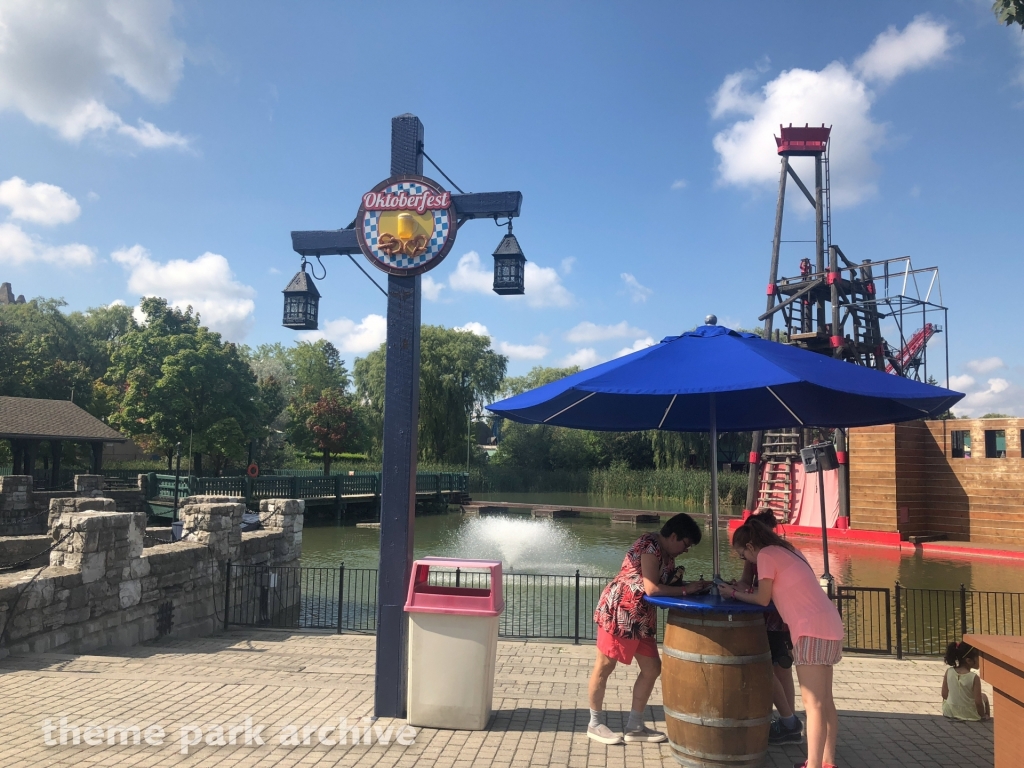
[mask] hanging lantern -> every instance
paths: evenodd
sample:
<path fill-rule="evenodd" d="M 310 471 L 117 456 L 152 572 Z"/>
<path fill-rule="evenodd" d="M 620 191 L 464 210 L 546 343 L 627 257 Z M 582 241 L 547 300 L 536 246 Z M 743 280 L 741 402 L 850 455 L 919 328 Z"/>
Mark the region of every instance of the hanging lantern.
<path fill-rule="evenodd" d="M 284 290 L 284 305 L 283 326 L 295 330 L 318 330 L 318 306 L 320 295 L 311 277 L 305 270 L 305 261 L 303 261 L 302 270 L 296 274 Z"/>
<path fill-rule="evenodd" d="M 525 293 L 524 280 L 525 264 L 526 260 L 514 235 L 511 231 L 511 222 L 509 222 L 509 231 L 504 237 L 493 254 L 494 260 L 494 269 L 493 288 L 494 292 L 500 295 L 519 295 Z"/>

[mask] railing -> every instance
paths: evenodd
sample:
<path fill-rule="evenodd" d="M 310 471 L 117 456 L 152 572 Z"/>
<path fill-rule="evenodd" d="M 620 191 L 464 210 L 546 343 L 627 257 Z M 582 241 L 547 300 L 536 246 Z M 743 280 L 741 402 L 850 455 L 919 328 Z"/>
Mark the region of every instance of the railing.
<path fill-rule="evenodd" d="M 851 652 L 886 654 L 892 654 L 891 605 L 891 591 L 887 588 L 838 586 L 834 600 L 843 619 L 845 633 L 843 650 Z"/>
<path fill-rule="evenodd" d="M 894 643 L 897 659 L 909 655 L 941 655 L 950 641 L 961 639 L 965 633 L 1024 635 L 1024 594 L 958 590 L 905 589 L 897 583 L 896 589 L 869 587 L 837 587 L 835 597 L 845 628 L 844 651 L 892 655 Z M 290 568 L 232 565 L 225 612 L 229 623 L 256 626 L 328 629 L 339 632 L 375 633 L 377 622 L 377 569 Z M 499 636 L 506 638 L 571 640 L 576 643 L 597 639 L 592 614 L 609 577 L 580 576 L 578 570 L 573 576 L 503 573 L 504 610 L 499 621 Z M 489 588 L 489 576 L 487 572 L 431 569 L 431 585 Z M 658 640 L 663 640 L 663 622 L 659 621 Z"/>
<path fill-rule="evenodd" d="M 967 590 L 963 585 L 957 590 L 908 589 L 897 583 L 895 591 L 897 651 L 897 658 L 907 655 L 942 655 L 949 642 L 960 640 L 966 634 L 997 634 L 1024 635 L 1024 594 Z"/>
<path fill-rule="evenodd" d="M 233 496 L 255 501 L 272 498 L 332 499 L 357 496 L 379 496 L 381 492 L 381 473 L 361 473 L 329 475 L 317 474 L 268 475 L 252 478 L 243 476 L 205 477 L 180 476 L 177 481 L 179 498 L 195 495 Z M 417 473 L 417 492 L 435 494 L 465 493 L 468 487 L 468 475 L 464 473 L 425 473 Z M 148 473 L 148 498 L 171 499 L 174 495 L 175 475 Z"/>

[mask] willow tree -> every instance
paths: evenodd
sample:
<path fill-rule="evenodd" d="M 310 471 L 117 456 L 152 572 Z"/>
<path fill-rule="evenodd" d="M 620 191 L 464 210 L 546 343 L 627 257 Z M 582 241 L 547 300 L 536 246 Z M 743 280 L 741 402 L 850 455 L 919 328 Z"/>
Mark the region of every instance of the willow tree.
<path fill-rule="evenodd" d="M 419 455 L 422 460 L 444 462 L 465 461 L 468 423 L 473 413 L 485 403 L 492 400 L 501 387 L 507 367 L 507 358 L 492 350 L 489 338 L 468 331 L 425 325 L 421 329 L 421 357 L 419 423 Z M 357 394 L 370 413 L 370 429 L 376 450 L 381 449 L 385 379 L 386 344 L 377 349 L 355 362 L 354 372 Z"/>

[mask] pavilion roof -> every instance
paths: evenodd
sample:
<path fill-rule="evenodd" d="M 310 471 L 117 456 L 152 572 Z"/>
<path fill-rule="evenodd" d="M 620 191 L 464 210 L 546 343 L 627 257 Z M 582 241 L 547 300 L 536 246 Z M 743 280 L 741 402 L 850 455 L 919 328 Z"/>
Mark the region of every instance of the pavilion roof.
<path fill-rule="evenodd" d="M 125 442 L 127 438 L 70 401 L 11 397 L 0 397 L 0 439 L 63 440 L 86 442 Z"/>

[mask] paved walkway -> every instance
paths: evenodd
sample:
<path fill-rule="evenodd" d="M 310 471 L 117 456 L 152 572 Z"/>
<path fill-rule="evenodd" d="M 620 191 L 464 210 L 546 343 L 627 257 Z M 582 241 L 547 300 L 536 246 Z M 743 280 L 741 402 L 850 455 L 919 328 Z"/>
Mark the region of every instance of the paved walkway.
<path fill-rule="evenodd" d="M 676 765 L 667 745 L 601 746 L 586 739 L 586 688 L 594 647 L 532 642 L 500 642 L 494 704 L 498 708 L 491 729 L 485 732 L 419 731 L 411 745 L 401 722 L 362 720 L 371 711 L 374 637 L 300 634 L 269 631 L 234 631 L 202 640 L 160 642 L 123 651 L 87 656 L 48 654 L 15 656 L 0 662 L 0 766 L 50 766 L 217 766 L 221 768 L 307 766 L 436 766 L 443 768 L 554 766 L 640 767 Z M 846 658 L 837 669 L 836 690 L 841 720 L 839 763 L 844 768 L 989 768 L 993 765 L 992 724 L 956 724 L 940 718 L 939 692 L 944 666 L 936 660 L 898 661 L 860 656 Z M 318 743 L 318 727 L 337 724 L 341 716 L 360 729 L 360 743 L 328 746 Z M 608 709 L 627 709 L 635 671 L 619 666 L 608 686 Z M 803 758 L 799 744 L 771 748 L 766 765 L 788 768 Z M 119 730 L 85 730 L 88 725 L 107 729 L 117 724 L 139 727 L 141 743 L 121 745 Z M 648 712 L 659 727 L 665 726 L 657 687 Z M 390 744 L 362 743 L 366 726 L 378 729 Z M 280 743 L 287 726 L 295 726 L 294 745 Z M 236 746 L 217 744 L 221 736 L 226 743 L 234 725 Z M 60 745 L 60 717 L 66 717 L 65 745 Z M 46 745 L 43 724 L 48 719 L 53 727 Z M 620 715 L 612 714 L 610 725 L 620 727 Z M 248 717 L 250 746 L 244 745 Z M 75 746 L 75 726 L 83 742 Z M 323 734 L 331 742 L 334 731 Z"/>

